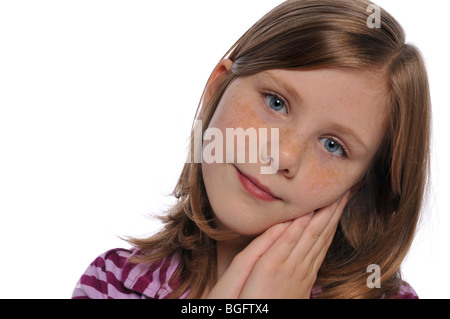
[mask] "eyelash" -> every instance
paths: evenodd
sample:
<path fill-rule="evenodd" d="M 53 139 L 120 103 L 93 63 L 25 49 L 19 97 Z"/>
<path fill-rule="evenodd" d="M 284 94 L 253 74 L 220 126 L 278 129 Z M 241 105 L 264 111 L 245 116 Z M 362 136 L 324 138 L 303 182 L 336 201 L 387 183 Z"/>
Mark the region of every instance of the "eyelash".
<path fill-rule="evenodd" d="M 343 154 L 339 155 L 335 155 L 331 152 L 325 149 L 325 151 L 333 157 L 333 158 L 338 159 L 348 158 L 349 156 L 349 152 L 345 145 L 335 138 L 324 136 L 326 137 L 321 137 L 319 140 L 319 142 L 323 148 L 322 143 L 320 143 L 320 140 L 325 139 L 329 139 L 335 142 L 342 150 Z"/>
<path fill-rule="evenodd" d="M 265 103 L 269 109 L 276 113 L 286 116 L 289 115 L 289 105 L 286 99 L 284 98 L 280 95 L 272 91 L 271 91 L 265 90 L 267 91 L 263 91 L 262 95 Z M 281 113 L 274 110 L 268 105 L 267 104 L 267 100 L 266 102 L 267 97 L 274 97 L 282 101 L 286 109 L 286 114 Z"/>

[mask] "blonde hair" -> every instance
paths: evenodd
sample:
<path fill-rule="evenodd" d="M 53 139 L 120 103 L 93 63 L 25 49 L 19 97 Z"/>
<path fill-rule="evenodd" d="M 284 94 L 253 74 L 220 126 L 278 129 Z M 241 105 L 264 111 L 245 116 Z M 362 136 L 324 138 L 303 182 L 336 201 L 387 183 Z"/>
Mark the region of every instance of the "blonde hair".
<path fill-rule="evenodd" d="M 429 167 L 430 103 L 427 73 L 420 53 L 414 46 L 406 44 L 403 29 L 390 14 L 382 9 L 380 28 L 369 28 L 367 24 L 369 0 L 291 0 L 283 3 L 268 13 L 249 29 L 223 57 L 234 61 L 231 70 L 217 79 L 217 88 L 211 98 L 199 104 L 195 120 L 202 120 L 205 131 L 225 90 L 236 77 L 254 74 L 271 69 L 355 68 L 372 72 L 376 69 L 383 71 L 388 91 L 387 104 L 388 113 L 383 142 L 368 169 L 362 186 L 346 206 L 335 236 L 317 277 L 316 285 L 321 289 L 313 298 L 388 298 L 396 295 L 401 283 L 400 266 L 411 245 L 419 218 L 426 186 Z M 208 201 L 201 171 L 201 163 L 190 162 L 184 166 L 173 193 L 178 202 L 162 219 L 165 225 L 161 232 L 149 238 L 129 240 L 142 252 L 133 262 L 154 262 L 174 253 L 181 253 L 181 262 L 172 279 L 181 283 L 172 293 L 171 298 L 177 298 L 189 289 L 189 297 L 198 298 L 209 287 L 213 286 L 217 280 L 216 241 L 229 239 L 230 234 L 217 231 L 213 225 L 215 216 Z M 366 269 L 372 263 L 381 267 L 381 289 L 371 289 L 366 285 L 367 276 Z M 194 153 L 192 136 L 190 153 Z"/>

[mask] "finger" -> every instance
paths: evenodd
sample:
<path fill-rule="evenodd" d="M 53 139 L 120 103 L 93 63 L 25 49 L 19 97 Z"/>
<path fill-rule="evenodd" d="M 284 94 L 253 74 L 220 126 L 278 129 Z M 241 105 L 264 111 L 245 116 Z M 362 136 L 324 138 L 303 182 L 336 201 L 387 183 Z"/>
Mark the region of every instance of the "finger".
<path fill-rule="evenodd" d="M 287 260 L 291 254 L 293 250 L 297 245 L 304 231 L 310 222 L 314 212 L 310 213 L 295 219 L 286 229 L 273 244 L 270 248 L 264 255 L 264 260 L 270 260 L 270 263 L 276 263 L 280 264 Z"/>
<path fill-rule="evenodd" d="M 323 246 L 318 254 L 314 260 L 310 270 L 312 273 L 317 274 L 325 258 L 329 248 L 334 238 L 335 233 L 337 228 L 337 225 L 327 239 L 325 245 L 323 245 Z"/>
<path fill-rule="evenodd" d="M 308 259 L 312 262 L 317 256 L 321 249 L 325 244 L 327 240 L 339 221 L 343 210 L 348 200 L 349 191 L 338 200 L 328 206 L 317 211 L 314 215 L 308 226 L 303 233 L 297 245 L 289 258 L 292 263 L 297 263 L 300 261 L 307 261 Z"/>
<path fill-rule="evenodd" d="M 285 223 L 275 225 L 266 230 L 263 234 L 254 239 L 250 244 L 235 257 L 230 265 L 211 291 L 208 297 L 213 299 L 226 298 L 238 298 L 255 264 L 260 258 L 272 245 L 292 222 L 290 221 Z"/>
<path fill-rule="evenodd" d="M 296 269 L 297 278 L 298 278 L 312 289 L 316 283 L 317 278 L 319 270 L 325 258 L 334 236 L 334 231 L 327 240 L 325 245 L 323 246 L 318 255 L 308 267 L 308 261 L 305 262 L 306 266 L 306 270 L 298 272 Z"/>
<path fill-rule="evenodd" d="M 343 211 L 349 199 L 350 192 L 347 192 L 341 199 L 338 204 L 329 222 L 318 238 L 315 242 L 305 258 L 305 262 L 315 266 L 312 267 L 317 271 L 322 263 L 328 249 L 331 244 L 333 238 L 338 224 Z"/>

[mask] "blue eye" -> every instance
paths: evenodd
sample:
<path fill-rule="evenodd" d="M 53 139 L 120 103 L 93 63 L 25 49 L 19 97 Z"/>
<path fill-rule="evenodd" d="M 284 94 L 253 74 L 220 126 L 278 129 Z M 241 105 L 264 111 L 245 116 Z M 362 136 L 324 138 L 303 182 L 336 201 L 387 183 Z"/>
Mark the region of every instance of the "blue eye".
<path fill-rule="evenodd" d="M 330 138 L 321 138 L 320 141 L 326 150 L 336 156 L 341 156 L 345 154 L 343 147 L 336 141 Z"/>
<path fill-rule="evenodd" d="M 266 95 L 265 93 L 265 99 L 268 106 L 275 111 L 280 113 L 283 114 L 287 114 L 287 109 L 286 105 L 284 101 L 281 97 L 275 96 L 277 95 L 267 93 Z"/>

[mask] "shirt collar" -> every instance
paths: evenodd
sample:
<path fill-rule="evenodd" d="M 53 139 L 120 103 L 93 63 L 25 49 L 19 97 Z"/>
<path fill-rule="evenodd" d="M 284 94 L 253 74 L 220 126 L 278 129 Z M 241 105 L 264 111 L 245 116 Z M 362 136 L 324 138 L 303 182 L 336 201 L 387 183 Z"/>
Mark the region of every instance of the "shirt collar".
<path fill-rule="evenodd" d="M 171 256 L 167 257 L 160 261 L 152 263 L 139 263 L 137 264 L 129 262 L 126 263 L 122 271 L 122 275 L 124 286 L 128 289 L 149 298 L 156 299 L 164 299 L 178 286 L 179 282 L 174 282 L 171 278 L 180 263 L 180 253 L 176 253 Z"/>

